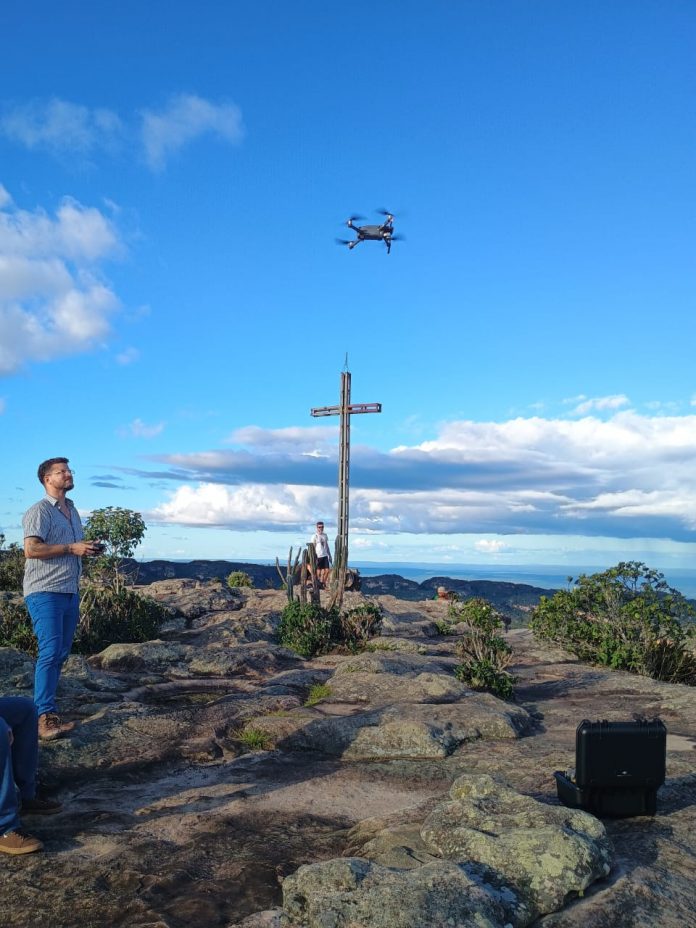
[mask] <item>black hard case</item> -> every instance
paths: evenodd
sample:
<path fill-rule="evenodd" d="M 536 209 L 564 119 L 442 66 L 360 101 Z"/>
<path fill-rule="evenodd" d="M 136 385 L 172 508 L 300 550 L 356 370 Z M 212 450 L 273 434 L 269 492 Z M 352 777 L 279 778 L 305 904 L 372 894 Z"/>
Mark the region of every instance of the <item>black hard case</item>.
<path fill-rule="evenodd" d="M 570 807 L 581 808 L 602 817 L 625 817 L 655 814 L 657 789 L 664 783 L 666 768 L 666 727 L 660 719 L 624 722 L 592 721 L 583 720 L 576 730 L 576 759 L 575 776 L 572 780 L 566 773 L 558 771 L 554 774 L 560 801 Z"/>

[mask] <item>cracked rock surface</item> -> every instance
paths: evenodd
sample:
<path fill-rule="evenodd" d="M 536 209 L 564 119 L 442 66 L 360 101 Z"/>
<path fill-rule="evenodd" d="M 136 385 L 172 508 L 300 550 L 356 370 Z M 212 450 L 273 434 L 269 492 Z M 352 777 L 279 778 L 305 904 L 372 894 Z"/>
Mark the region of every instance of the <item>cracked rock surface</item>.
<path fill-rule="evenodd" d="M 97 656 L 69 658 L 59 692 L 61 712 L 78 723 L 69 736 L 41 747 L 41 779 L 65 806 L 57 816 L 25 818 L 24 826 L 46 843 L 42 853 L 1 860 L 2 928 L 187 928 L 193 924 L 213 928 L 327 928 L 538 925 L 548 928 L 682 928 L 694 923 L 693 880 L 696 869 L 696 691 L 582 664 L 561 650 L 538 645 L 526 629 L 509 633 L 518 681 L 514 703 L 466 689 L 454 676 L 454 639 L 435 634 L 447 605 L 379 597 L 386 614 L 381 636 L 362 654 L 333 654 L 307 661 L 278 645 L 273 634 L 286 599 L 280 590 L 227 591 L 217 582 L 168 580 L 151 590 L 173 611 L 156 642 L 112 646 Z M 630 719 L 635 712 L 663 718 L 669 731 L 667 781 L 659 793 L 656 817 L 603 821 L 558 805 L 552 771 L 573 766 L 576 725 L 584 718 Z M 0 648 L 0 693 L 31 695 L 33 661 L 17 651 Z M 307 700 L 320 684 L 319 701 Z"/>

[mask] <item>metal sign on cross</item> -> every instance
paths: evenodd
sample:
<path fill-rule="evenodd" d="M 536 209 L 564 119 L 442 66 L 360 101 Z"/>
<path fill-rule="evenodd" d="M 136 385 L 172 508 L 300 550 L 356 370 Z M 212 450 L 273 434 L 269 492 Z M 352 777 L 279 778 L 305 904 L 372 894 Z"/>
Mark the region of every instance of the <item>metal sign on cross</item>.
<path fill-rule="evenodd" d="M 382 411 L 382 403 L 371 403 L 351 404 L 351 374 L 348 370 L 341 372 L 341 382 L 340 405 L 320 407 L 311 409 L 311 416 L 318 417 L 340 415 L 339 467 L 338 472 L 338 492 L 339 496 L 337 537 L 341 542 L 346 558 L 348 550 L 349 500 L 350 440 L 350 417 L 355 414 L 378 413 Z"/>

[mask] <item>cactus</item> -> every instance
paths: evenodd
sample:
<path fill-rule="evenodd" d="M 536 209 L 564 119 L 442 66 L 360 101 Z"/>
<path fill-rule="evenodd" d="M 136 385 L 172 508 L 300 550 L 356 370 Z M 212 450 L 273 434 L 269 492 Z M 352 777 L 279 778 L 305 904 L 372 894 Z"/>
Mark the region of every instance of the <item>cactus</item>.
<path fill-rule="evenodd" d="M 316 605 L 320 605 L 320 597 L 319 582 L 317 572 L 317 565 L 316 552 L 313 544 L 309 544 L 306 550 L 306 554 L 308 570 L 311 578 L 311 602 Z"/>
<path fill-rule="evenodd" d="M 340 609 L 342 605 L 346 581 L 347 563 L 347 547 L 343 545 L 341 538 L 337 536 L 335 544 L 335 551 L 333 568 L 330 587 L 331 590 L 328 609 L 332 609 L 335 607 Z"/>
<path fill-rule="evenodd" d="M 276 556 L 276 565 L 279 575 L 287 593 L 288 602 L 292 602 L 294 597 L 294 578 L 300 558 L 301 548 L 298 549 L 297 554 L 293 564 L 293 548 L 291 547 L 288 555 L 287 570 L 286 576 L 283 575 L 278 558 Z"/>

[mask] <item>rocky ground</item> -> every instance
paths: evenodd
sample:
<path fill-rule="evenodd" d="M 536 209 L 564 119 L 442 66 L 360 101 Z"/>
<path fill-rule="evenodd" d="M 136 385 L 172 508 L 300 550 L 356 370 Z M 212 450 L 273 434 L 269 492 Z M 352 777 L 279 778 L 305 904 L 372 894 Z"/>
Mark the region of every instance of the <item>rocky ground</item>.
<path fill-rule="evenodd" d="M 26 818 L 25 825 L 46 842 L 44 853 L 1 860 L 1 928 L 120 928 L 273 928 L 419 928 L 429 926 L 612 928 L 696 926 L 693 885 L 696 868 L 696 692 L 689 688 L 582 665 L 562 651 L 538 646 L 526 629 L 509 632 L 518 682 L 514 704 L 472 692 L 455 680 L 454 639 L 437 635 L 435 622 L 445 617 L 446 603 L 378 597 L 385 614 L 382 633 L 368 651 L 305 661 L 274 643 L 273 632 L 285 600 L 281 591 L 228 590 L 218 583 L 173 579 L 153 584 L 148 591 L 178 610 L 157 641 L 139 645 L 113 645 L 91 659 L 70 657 L 62 682 L 61 705 L 79 723 L 69 738 L 42 746 L 42 779 L 64 801 L 64 812 L 49 818 Z M 604 821 L 564 807 L 556 799 L 553 771 L 573 766 L 575 728 L 581 719 L 630 719 L 633 714 L 659 715 L 669 728 L 667 778 L 655 817 Z M 0 692 L 31 694 L 32 662 L 18 652 L 0 648 Z"/>

